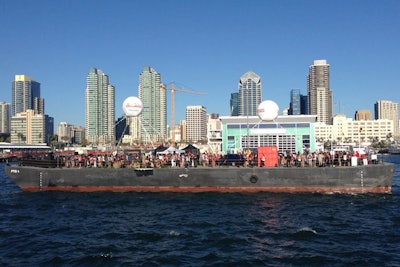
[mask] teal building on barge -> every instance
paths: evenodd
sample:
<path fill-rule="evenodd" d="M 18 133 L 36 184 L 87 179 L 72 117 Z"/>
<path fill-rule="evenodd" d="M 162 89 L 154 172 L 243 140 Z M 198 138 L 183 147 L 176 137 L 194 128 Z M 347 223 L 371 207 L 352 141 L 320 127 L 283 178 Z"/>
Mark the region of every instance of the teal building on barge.
<path fill-rule="evenodd" d="M 306 148 L 313 152 L 318 149 L 315 134 L 315 126 L 317 122 L 317 115 L 292 115 L 288 116 L 279 116 L 273 121 L 261 121 L 258 116 L 220 116 L 222 127 L 222 151 L 226 153 L 236 153 L 248 150 L 256 151 L 259 146 L 276 146 L 280 152 L 287 151 L 294 153 L 303 152 Z"/>

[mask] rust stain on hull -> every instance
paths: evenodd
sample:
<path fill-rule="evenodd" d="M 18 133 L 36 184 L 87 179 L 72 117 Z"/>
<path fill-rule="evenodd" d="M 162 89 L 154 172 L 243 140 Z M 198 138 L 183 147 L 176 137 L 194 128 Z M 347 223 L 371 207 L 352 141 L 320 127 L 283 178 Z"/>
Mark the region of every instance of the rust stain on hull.
<path fill-rule="evenodd" d="M 27 192 L 50 191 L 84 192 L 188 192 L 192 193 L 211 192 L 233 192 L 252 193 L 263 192 L 286 193 L 361 193 L 391 193 L 391 186 L 373 187 L 295 187 L 224 187 L 200 186 L 196 187 L 190 186 L 53 186 L 49 187 L 25 186 L 20 188 Z"/>

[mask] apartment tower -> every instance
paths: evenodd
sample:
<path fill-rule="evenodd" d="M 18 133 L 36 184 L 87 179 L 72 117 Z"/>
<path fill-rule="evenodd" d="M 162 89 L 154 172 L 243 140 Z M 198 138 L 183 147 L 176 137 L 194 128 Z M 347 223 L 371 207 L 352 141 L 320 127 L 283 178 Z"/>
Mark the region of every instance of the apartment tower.
<path fill-rule="evenodd" d="M 330 74 L 329 70 L 330 66 L 327 64 L 326 60 L 314 60 L 314 64 L 309 67 L 309 73 L 307 78 L 308 96 L 308 103 L 309 107 L 308 111 L 310 115 L 317 115 L 317 122 L 323 122 L 327 124 L 332 124 L 332 92 L 330 88 Z"/>
<path fill-rule="evenodd" d="M 166 90 L 161 87 L 161 74 L 155 71 L 152 67 L 147 66 L 142 69 L 139 79 L 140 81 L 138 91 L 139 97 L 143 103 L 143 110 L 140 119 L 139 136 L 142 141 L 149 142 L 149 141 L 156 142 L 164 142 L 167 138 L 167 120 L 166 97 Z"/>
<path fill-rule="evenodd" d="M 40 83 L 35 81 L 31 78 L 25 75 L 15 75 L 15 79 L 12 83 L 12 99 L 11 108 L 12 116 L 14 116 L 18 113 L 28 111 L 26 110 L 31 109 L 38 113 L 39 103 L 43 103 L 43 111 L 44 109 L 44 104 L 43 100 L 39 100 L 40 98 Z M 45 114 L 44 113 L 39 114 Z"/>
<path fill-rule="evenodd" d="M 399 124 L 398 107 L 398 103 L 395 103 L 391 101 L 385 100 L 381 100 L 376 102 L 374 106 L 375 112 L 375 119 L 388 119 L 393 121 L 394 130 L 393 135 L 398 137 L 399 133 Z"/>
<path fill-rule="evenodd" d="M 260 76 L 259 76 L 253 72 L 249 71 L 242 76 L 239 81 L 238 86 L 239 91 L 238 94 L 238 116 L 257 116 L 257 106 L 261 103 L 262 99 L 262 85 Z"/>
<path fill-rule="evenodd" d="M 115 88 L 109 82 L 109 77 L 100 70 L 95 68 L 90 68 L 87 78 L 86 97 L 86 138 L 89 143 L 98 144 L 105 144 L 114 143 L 115 139 Z"/>

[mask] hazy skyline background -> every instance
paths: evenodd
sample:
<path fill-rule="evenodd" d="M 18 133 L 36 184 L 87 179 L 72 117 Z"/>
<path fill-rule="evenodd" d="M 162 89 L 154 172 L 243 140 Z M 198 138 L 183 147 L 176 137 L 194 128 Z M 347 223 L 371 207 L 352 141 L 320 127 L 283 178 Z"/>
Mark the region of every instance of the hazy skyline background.
<path fill-rule="evenodd" d="M 326 59 L 330 67 L 330 79 L 334 105 L 333 114 L 343 113 L 352 118 L 357 109 L 370 109 L 373 115 L 373 105 L 378 100 L 389 100 L 399 103 L 400 76 L 399 72 L 400 48 L 400 1 L 394 0 L 374 1 L 370 0 L 334 1 L 289 0 L 277 1 L 252 0 L 248 1 L 209 0 L 203 1 L 178 0 L 122 1 L 62 0 L 56 1 L 0 0 L 0 101 L 11 102 L 11 84 L 16 74 L 24 74 L 41 83 L 41 97 L 45 99 L 45 113 L 55 118 L 55 128 L 63 121 L 76 125 L 85 125 L 85 94 L 87 73 L 91 67 L 99 68 L 110 77 L 110 83 L 116 87 L 116 118 L 124 114 L 121 107 L 124 98 L 138 95 L 139 76 L 144 66 L 150 66 L 161 74 L 163 83 L 177 82 L 177 86 L 190 90 L 206 92 L 207 96 L 176 92 L 175 97 L 175 124 L 185 117 L 185 106 L 190 105 L 204 105 L 209 113 L 218 113 L 222 116 L 229 115 L 230 93 L 238 91 L 238 81 L 243 74 L 251 70 L 262 78 L 263 101 L 269 99 L 278 103 L 281 111 L 289 105 L 291 89 L 298 88 L 302 94 L 307 94 L 307 82 L 308 67 L 317 59 Z M 170 92 L 168 92 L 168 124 L 170 124 Z"/>

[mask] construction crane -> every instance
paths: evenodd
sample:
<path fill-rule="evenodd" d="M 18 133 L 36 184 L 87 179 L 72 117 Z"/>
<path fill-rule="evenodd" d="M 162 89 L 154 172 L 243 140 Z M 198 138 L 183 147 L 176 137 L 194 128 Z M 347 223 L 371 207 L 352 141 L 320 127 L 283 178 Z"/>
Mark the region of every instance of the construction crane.
<path fill-rule="evenodd" d="M 171 87 L 167 87 L 164 83 L 160 85 L 161 89 L 166 90 L 170 90 L 171 92 L 171 130 L 172 128 L 171 135 L 171 142 L 175 147 L 175 118 L 174 120 L 175 114 L 175 100 L 174 102 L 175 95 L 175 91 L 186 93 L 201 95 L 207 94 L 205 92 L 201 92 L 188 90 L 174 87 L 174 82 L 171 82 Z"/>

